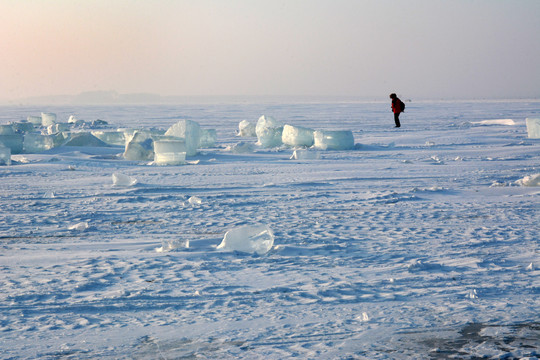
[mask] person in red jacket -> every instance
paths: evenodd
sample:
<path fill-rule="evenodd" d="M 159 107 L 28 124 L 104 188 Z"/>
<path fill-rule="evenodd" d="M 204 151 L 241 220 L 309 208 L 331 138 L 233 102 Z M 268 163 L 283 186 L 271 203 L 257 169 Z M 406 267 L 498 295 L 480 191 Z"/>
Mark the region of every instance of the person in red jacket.
<path fill-rule="evenodd" d="M 392 104 L 391 107 L 394 114 L 395 126 L 395 127 L 399 128 L 400 127 L 399 114 L 404 111 L 404 105 L 402 101 L 397 97 L 395 93 L 390 94 L 390 96 L 392 100 Z"/>

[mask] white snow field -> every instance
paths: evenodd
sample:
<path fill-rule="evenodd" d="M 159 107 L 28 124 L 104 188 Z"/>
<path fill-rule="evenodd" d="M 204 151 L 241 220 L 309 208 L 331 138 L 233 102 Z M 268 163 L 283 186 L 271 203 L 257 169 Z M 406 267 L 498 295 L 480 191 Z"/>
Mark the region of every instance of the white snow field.
<path fill-rule="evenodd" d="M 182 119 L 197 122 L 202 129 L 216 129 L 215 147 L 203 148 L 180 165 L 155 165 L 153 159 L 130 161 L 122 157 L 126 146 L 57 146 L 39 153 L 13 153 L 0 165 L 0 357 L 6 359 L 101 359 L 106 358 L 163 359 L 186 358 L 217 359 L 313 359 L 540 358 L 540 186 L 540 139 L 528 138 L 525 118 L 540 118 L 539 101 L 410 102 L 401 119 L 402 127 L 395 130 L 389 102 L 262 102 L 258 103 L 208 103 L 179 105 L 86 107 L 0 106 L 0 125 L 30 118 L 34 124 L 41 113 L 47 114 L 44 124 L 67 123 L 71 115 L 82 126 L 99 118 L 110 126 L 93 131 L 160 129 L 161 134 Z M 241 120 L 255 125 L 262 114 L 282 124 L 322 131 L 352 131 L 355 145 L 351 150 L 310 149 L 316 156 L 292 156 L 307 150 L 281 145 L 277 148 L 257 146 L 257 137 L 236 136 Z M 218 249 L 228 231 L 230 239 Z"/>

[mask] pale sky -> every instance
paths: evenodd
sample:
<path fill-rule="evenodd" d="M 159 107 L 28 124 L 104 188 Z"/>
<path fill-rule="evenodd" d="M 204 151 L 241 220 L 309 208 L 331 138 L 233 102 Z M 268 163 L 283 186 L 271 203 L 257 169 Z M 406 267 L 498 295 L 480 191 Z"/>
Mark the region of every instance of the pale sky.
<path fill-rule="evenodd" d="M 0 0 L 0 99 L 16 99 L 25 97 L 64 94 L 76 94 L 87 91 L 112 90 L 122 93 L 154 93 L 162 95 L 262 95 L 283 96 L 290 95 L 386 97 L 392 91 L 409 98 L 540 98 L 540 0 L 213 0 Z"/>

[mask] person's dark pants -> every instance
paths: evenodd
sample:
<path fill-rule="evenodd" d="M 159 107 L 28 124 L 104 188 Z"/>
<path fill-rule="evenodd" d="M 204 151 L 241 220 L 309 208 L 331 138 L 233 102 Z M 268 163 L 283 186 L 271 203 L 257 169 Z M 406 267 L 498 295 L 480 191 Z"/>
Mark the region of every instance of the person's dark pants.
<path fill-rule="evenodd" d="M 398 127 L 400 127 L 399 114 L 401 113 L 394 113 L 395 126 Z"/>

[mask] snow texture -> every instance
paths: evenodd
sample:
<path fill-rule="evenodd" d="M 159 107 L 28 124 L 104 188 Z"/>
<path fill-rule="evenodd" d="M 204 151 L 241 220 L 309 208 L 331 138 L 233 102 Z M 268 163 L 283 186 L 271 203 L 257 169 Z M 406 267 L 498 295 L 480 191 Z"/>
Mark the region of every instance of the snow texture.
<path fill-rule="evenodd" d="M 250 153 L 254 152 L 255 148 L 255 144 L 247 142 L 242 141 L 232 145 L 227 146 L 226 150 L 236 154 L 249 153 Z"/>
<path fill-rule="evenodd" d="M 68 230 L 79 231 L 84 231 L 88 229 L 89 227 L 89 226 L 88 222 L 82 222 L 75 224 L 68 227 Z"/>
<path fill-rule="evenodd" d="M 484 120 L 475 122 L 471 122 L 472 124 L 487 125 L 500 125 L 513 126 L 517 124 L 511 119 L 493 119 L 491 120 Z"/>
<path fill-rule="evenodd" d="M 158 140 L 180 115 L 217 132 L 216 146 L 199 152 L 182 166 L 149 166 L 150 160 L 132 162 L 122 157 L 126 143 L 103 147 L 59 145 L 39 153 L 11 153 L 11 165 L 0 166 L 0 358 L 13 359 L 537 359 L 540 355 L 540 316 L 539 139 L 529 137 L 525 119 L 540 119 L 540 101 L 409 102 L 397 130 L 387 101 L 377 102 L 300 102 L 285 101 L 133 106 L 1 106 L 0 125 L 16 124 L 40 112 L 57 114 L 58 123 L 65 123 L 72 113 L 87 121 L 72 124 L 69 132 L 116 131 L 132 136 L 135 128 L 149 134 L 145 140 Z M 238 119 L 258 119 L 264 113 L 295 126 L 316 129 L 350 130 L 358 146 L 348 150 L 297 149 L 298 160 L 290 160 L 292 149 L 281 145 L 269 148 L 256 145 L 256 138 L 238 138 Z M 29 121 L 34 127 L 18 133 L 22 152 L 22 135 L 47 133 L 45 126 Z M 475 124 L 489 119 L 513 119 L 515 125 Z M 302 160 L 303 154 L 319 153 L 319 159 Z M 254 224 L 267 224 L 273 236 L 264 228 L 251 229 Z M 92 120 L 105 119 L 110 126 Z"/>

